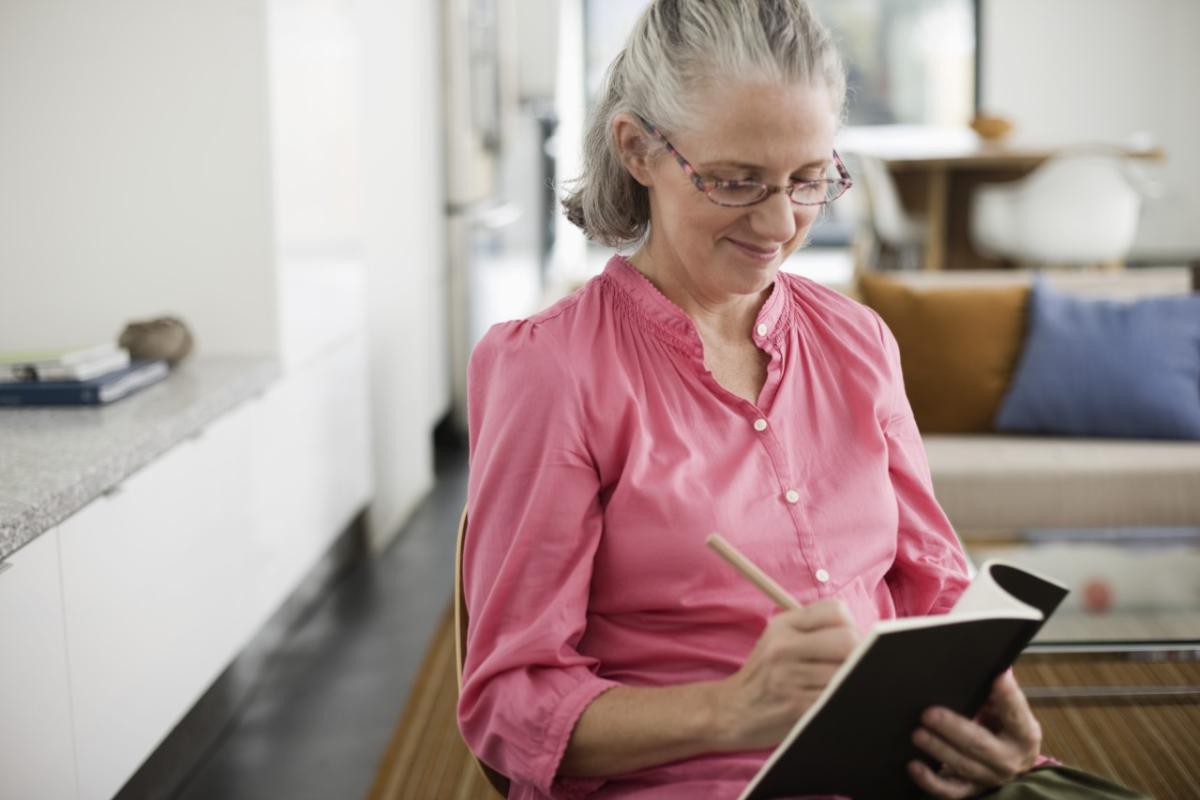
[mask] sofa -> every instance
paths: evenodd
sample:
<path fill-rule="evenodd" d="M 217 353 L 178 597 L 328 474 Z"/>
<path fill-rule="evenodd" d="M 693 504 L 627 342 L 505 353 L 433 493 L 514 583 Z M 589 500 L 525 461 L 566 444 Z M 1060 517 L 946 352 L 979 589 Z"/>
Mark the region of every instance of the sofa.
<path fill-rule="evenodd" d="M 1200 526 L 1200 440 L 1139 439 L 986 432 L 922 432 L 937 496 L 959 534 L 1045 528 Z M 1198 290 L 1199 268 L 1134 268 L 1100 272 L 1050 271 L 1043 273 L 1047 285 L 1076 296 L 1130 300 L 1153 296 L 1182 295 Z M 886 278 L 918 293 L 949 289 L 969 290 L 1033 285 L 1034 274 L 1026 271 L 884 272 Z M 1200 385 L 1196 386 L 1196 402 L 1200 404 Z"/>

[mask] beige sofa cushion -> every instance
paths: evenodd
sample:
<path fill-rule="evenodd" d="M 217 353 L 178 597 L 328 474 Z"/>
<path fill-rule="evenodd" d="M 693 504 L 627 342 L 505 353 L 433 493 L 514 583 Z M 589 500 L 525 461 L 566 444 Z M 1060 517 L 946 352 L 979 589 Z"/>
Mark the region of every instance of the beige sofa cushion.
<path fill-rule="evenodd" d="M 1194 442 L 1150 441 L 983 435 L 928 435 L 924 437 L 937 498 L 961 536 L 969 537 L 972 531 L 1051 527 L 1102 527 L 1200 525 L 1200 445 Z"/>
<path fill-rule="evenodd" d="M 1145 297 L 1188 293 L 1193 290 L 1190 269 L 1182 267 L 1131 268 L 1110 271 L 1092 270 L 1046 270 L 1041 273 L 1052 287 L 1081 296 L 1129 300 Z M 946 271 L 888 272 L 887 277 L 916 289 L 1022 286 L 1031 286 L 1035 273 L 1028 270 L 960 270 Z"/>

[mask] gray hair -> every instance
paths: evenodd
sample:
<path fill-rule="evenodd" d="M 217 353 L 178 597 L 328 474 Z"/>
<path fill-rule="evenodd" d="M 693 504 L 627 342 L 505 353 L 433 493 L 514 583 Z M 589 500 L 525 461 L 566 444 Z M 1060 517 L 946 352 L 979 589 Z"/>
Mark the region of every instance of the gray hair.
<path fill-rule="evenodd" d="M 590 238 L 612 247 L 640 242 L 648 231 L 650 212 L 649 192 L 628 173 L 621 161 L 611 125 L 615 116 L 622 113 L 640 115 L 665 131 L 687 129 L 697 120 L 688 100 L 695 91 L 724 78 L 768 80 L 786 85 L 824 81 L 833 102 L 832 112 L 841 121 L 845 108 L 846 74 L 828 29 L 814 16 L 806 0 L 655 0 L 639 19 L 624 48 L 609 67 L 599 103 L 590 114 L 585 135 L 582 173 L 562 202 L 568 219 Z"/>

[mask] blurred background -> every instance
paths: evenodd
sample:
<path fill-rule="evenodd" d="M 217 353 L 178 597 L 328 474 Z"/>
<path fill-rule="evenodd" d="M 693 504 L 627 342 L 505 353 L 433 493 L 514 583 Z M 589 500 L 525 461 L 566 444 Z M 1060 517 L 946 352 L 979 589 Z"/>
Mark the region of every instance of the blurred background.
<path fill-rule="evenodd" d="M 597 274 L 611 253 L 588 242 L 558 212 L 558 197 L 578 171 L 583 124 L 609 64 L 645 0 L 0 0 L 0 352 L 47 351 L 113 341 L 127 322 L 170 313 L 195 335 L 195 351 L 162 385 L 98 411 L 0 409 L 0 557 L 16 565 L 0 582 L 2 615 L 39 607 L 65 641 L 9 667 L 20 695 L 0 721 L 6 743 L 18 736 L 16 718 L 45 732 L 0 758 L 0 797 L 356 797 L 368 791 L 451 590 L 454 537 L 465 477 L 465 369 L 471 348 L 492 323 L 533 314 Z M 858 276 L 1049 271 L 1078 275 L 1181 274 L 1200 257 L 1200 49 L 1200 3 L 1186 0 L 813 0 L 840 44 L 850 75 L 849 119 L 837 142 L 856 181 L 784 268 L 854 294 Z M 94 511 L 123 497 L 114 488 L 149 474 L 204 428 L 228 450 L 157 485 L 161 517 L 144 542 L 118 536 L 125 523 Z M 950 514 L 959 529 L 1153 525 L 1180 531 L 1171 546 L 1195 559 L 1194 506 L 1157 518 L 1140 510 L 1166 501 L 1129 500 L 1126 518 L 1008 518 L 974 494 Z M 1124 186 L 1093 210 L 1095 191 L 1038 169 L 1080 156 L 1102 157 Z M 165 563 L 146 546 L 191 511 L 222 506 L 225 516 L 188 529 L 198 538 Z M 52 609 L 27 599 L 47 583 L 5 589 L 54 533 Z M 1172 486 L 1200 485 L 1195 447 L 1162 469 Z M 213 614 L 216 594 L 226 621 L 196 642 L 178 632 Z M 991 461 L 986 451 L 953 451 L 946 471 Z M 1026 232 L 1012 221 L 1030 209 L 1051 233 Z M 188 674 L 147 701 L 147 681 Z M 46 632 L 25 621 L 9 642 Z M 147 619 L 148 600 L 179 595 Z M 128 490 L 129 521 L 146 518 Z M 1195 572 L 1180 580 L 1192 606 Z M 233 552 L 241 571 L 223 576 Z"/>

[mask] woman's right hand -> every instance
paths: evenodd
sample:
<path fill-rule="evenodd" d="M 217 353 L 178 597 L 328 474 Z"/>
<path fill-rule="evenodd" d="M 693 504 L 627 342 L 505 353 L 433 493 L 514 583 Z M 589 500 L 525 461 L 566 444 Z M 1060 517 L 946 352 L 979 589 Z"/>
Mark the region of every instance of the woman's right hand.
<path fill-rule="evenodd" d="M 731 676 L 717 683 L 715 696 L 717 725 L 722 737 L 722 749 L 735 750 L 775 747 L 819 695 L 837 669 L 858 643 L 860 634 L 845 604 L 836 598 L 826 598 L 799 609 L 781 612 L 771 619 L 741 668 Z"/>

